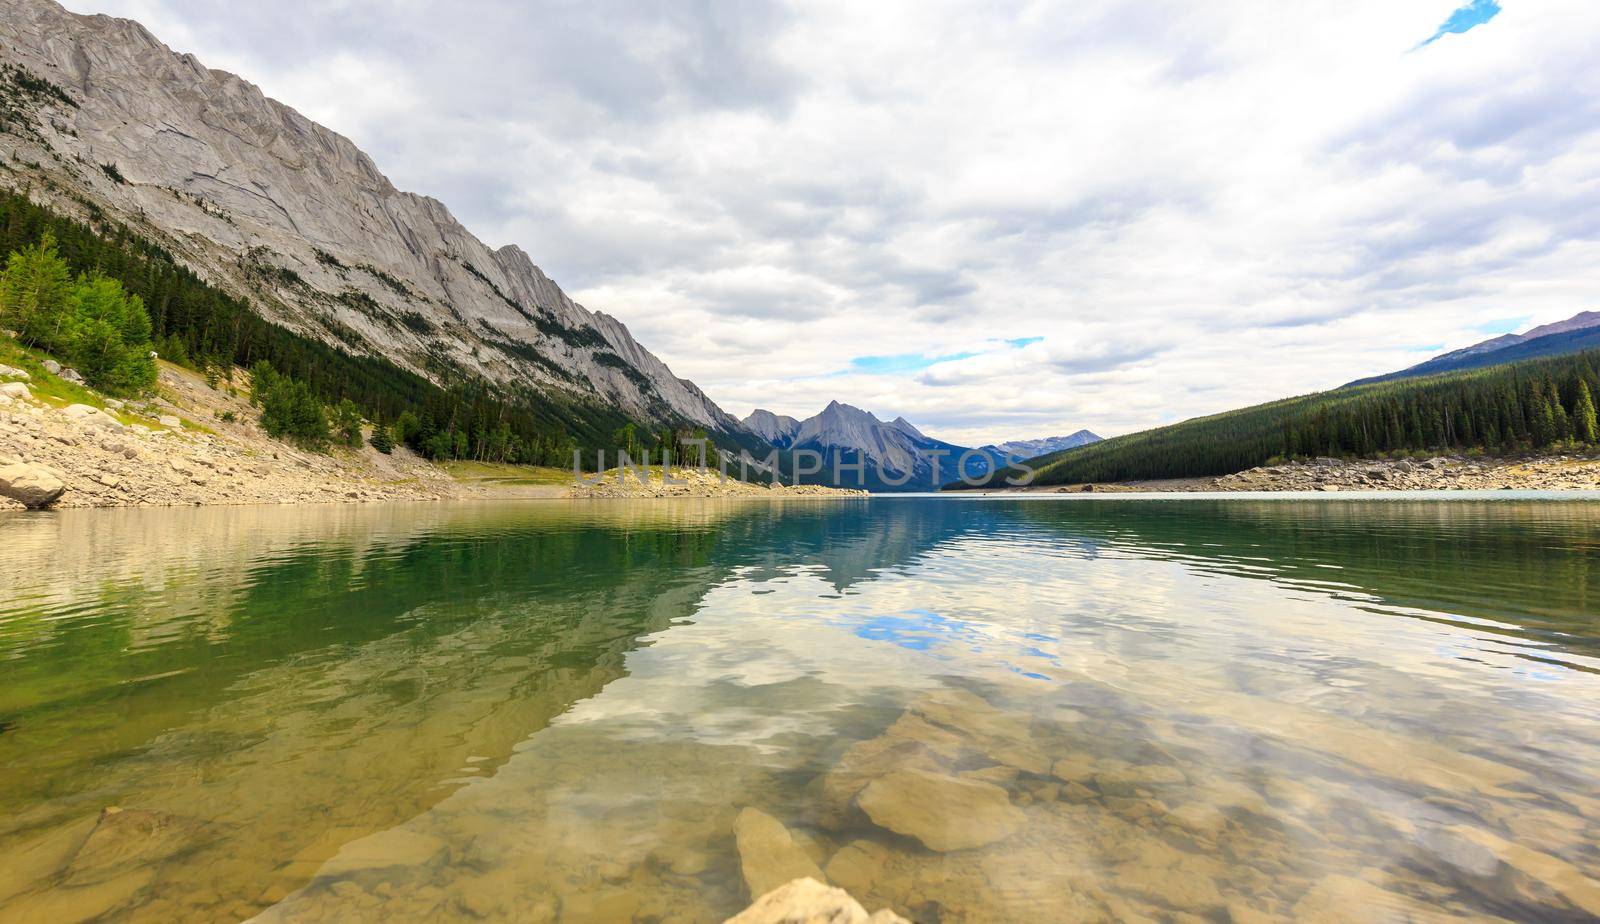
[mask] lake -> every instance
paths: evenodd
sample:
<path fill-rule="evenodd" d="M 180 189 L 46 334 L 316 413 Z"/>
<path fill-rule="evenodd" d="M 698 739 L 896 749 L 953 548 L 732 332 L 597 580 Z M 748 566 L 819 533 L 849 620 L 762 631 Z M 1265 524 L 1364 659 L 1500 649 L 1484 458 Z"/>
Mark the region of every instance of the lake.
<path fill-rule="evenodd" d="M 748 884 L 812 867 L 873 909 L 891 907 L 918 922 L 1416 920 L 1428 915 L 1562 921 L 1600 917 L 1600 503 L 1503 495 L 1442 498 L 877 498 L 857 501 L 544 503 L 0 513 L 0 921 L 363 920 L 718 921 L 749 904 Z"/>

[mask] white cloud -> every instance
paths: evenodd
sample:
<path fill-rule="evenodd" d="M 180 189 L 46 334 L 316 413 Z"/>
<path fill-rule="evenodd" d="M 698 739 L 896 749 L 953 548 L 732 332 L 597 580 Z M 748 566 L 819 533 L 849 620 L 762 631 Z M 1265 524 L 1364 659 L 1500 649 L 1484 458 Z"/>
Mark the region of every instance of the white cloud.
<path fill-rule="evenodd" d="M 1481 27 L 1416 50 L 1458 2 L 1300 4 L 1138 2 L 612 5 L 410 2 L 218 4 L 189 0 L 74 0 L 140 19 L 171 44 L 243 75 L 364 146 L 401 187 L 439 196 L 490 242 L 518 242 L 585 304 L 620 317 L 675 369 L 736 414 L 760 406 L 804 417 L 836 397 L 963 443 L 1090 429 L 1108 434 L 1338 384 L 1482 338 L 1478 325 L 1513 316 L 1544 322 L 1596 306 L 1600 227 L 1600 24 L 1584 0 L 1515 4 Z M 1038 337 L 1042 343 L 896 375 L 849 375 L 853 356 L 982 352 L 996 338 Z"/>

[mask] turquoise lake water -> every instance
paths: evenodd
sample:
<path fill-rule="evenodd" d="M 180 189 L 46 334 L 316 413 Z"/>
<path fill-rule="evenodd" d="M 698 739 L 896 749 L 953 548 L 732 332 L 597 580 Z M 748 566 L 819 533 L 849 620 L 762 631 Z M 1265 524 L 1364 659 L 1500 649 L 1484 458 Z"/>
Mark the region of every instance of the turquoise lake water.
<path fill-rule="evenodd" d="M 751 869 L 805 863 L 873 908 L 891 907 L 915 921 L 1255 921 L 1459 918 L 1578 921 L 1600 914 L 1600 501 L 1503 496 L 1414 499 L 877 498 L 857 501 L 575 502 L 0 513 L 0 921 L 399 921 L 718 921 L 749 904 Z M 736 820 L 749 808 L 781 824 L 787 844 L 736 838 Z"/>

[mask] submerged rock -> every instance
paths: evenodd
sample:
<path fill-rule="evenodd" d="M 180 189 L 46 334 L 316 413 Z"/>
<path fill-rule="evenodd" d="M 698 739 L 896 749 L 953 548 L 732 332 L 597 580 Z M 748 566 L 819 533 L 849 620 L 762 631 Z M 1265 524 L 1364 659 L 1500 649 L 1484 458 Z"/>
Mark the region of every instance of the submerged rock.
<path fill-rule="evenodd" d="M 852 745 L 842 756 L 837 765 L 821 779 L 821 824 L 832 830 L 844 830 L 852 822 L 856 805 L 853 801 L 871 782 L 897 770 L 922 770 L 941 778 L 959 777 L 979 783 L 1011 784 L 1020 773 L 1048 773 L 1050 760 L 1030 736 L 1029 719 L 1006 713 L 968 691 L 953 689 L 931 694 L 912 704 L 881 736 Z"/>
<path fill-rule="evenodd" d="M 805 878 L 794 880 L 762 896 L 749 908 L 724 924 L 910 924 L 904 919 L 887 908 L 869 915 L 859 903 L 843 890 L 829 887 L 814 879 Z"/>
<path fill-rule="evenodd" d="M 1459 841 L 1478 846 L 1507 866 L 1513 873 L 1513 880 L 1524 893 L 1548 890 L 1588 915 L 1600 918 L 1600 881 L 1590 878 L 1581 870 L 1562 859 L 1503 839 L 1486 830 L 1465 826 L 1446 828 L 1446 833 Z"/>
<path fill-rule="evenodd" d="M 805 879 L 824 880 L 823 873 L 780 821 L 754 807 L 747 807 L 740 812 L 734 824 L 734 832 L 745 882 L 752 897 L 761 896 L 792 880 Z"/>
<path fill-rule="evenodd" d="M 931 849 L 943 852 L 973 848 L 1003 840 L 1019 831 L 1025 820 L 1023 813 L 1012 805 L 1005 790 L 990 783 L 941 775 L 920 770 L 897 770 L 874 780 L 863 789 L 857 803 L 874 823 L 893 832 L 915 838 Z"/>
<path fill-rule="evenodd" d="M 199 846 L 209 840 L 205 826 L 194 820 L 155 811 L 107 807 L 100 815 L 95 826 L 75 855 L 67 871 L 65 882 L 69 886 L 95 883 L 120 878 L 131 871 L 150 867 Z"/>
<path fill-rule="evenodd" d="M 51 887 L 7 903 L 8 920 L 53 921 L 89 921 L 109 916 L 131 905 L 152 886 L 163 863 L 210 843 L 211 829 L 195 820 L 160 812 L 107 807 L 85 833 L 82 826 L 74 826 L 59 839 L 38 845 L 38 852 L 23 858 L 31 876 L 38 877 L 44 872 L 43 864 L 59 857 L 65 861 Z"/>
<path fill-rule="evenodd" d="M 895 770 L 913 768 L 937 771 L 942 769 L 943 763 L 924 742 L 887 734 L 880 737 L 856 743 L 845 752 L 836 766 L 821 779 L 821 821 L 824 826 L 836 830 L 847 827 L 853 808 L 853 800 L 872 780 Z"/>
<path fill-rule="evenodd" d="M 1049 757 L 1032 741 L 1028 718 L 1003 711 L 977 695 L 963 690 L 945 690 L 927 697 L 913 704 L 910 710 L 933 724 L 952 731 L 994 762 L 1036 774 L 1048 773 L 1051 765 Z"/>
<path fill-rule="evenodd" d="M 430 866 L 448 856 L 448 844 L 435 837 L 402 829 L 390 829 L 348 843 L 320 869 L 322 878 L 334 878 L 371 871 L 402 867 L 414 868 Z"/>
<path fill-rule="evenodd" d="M 1440 920 L 1443 916 L 1438 910 L 1408 897 L 1384 889 L 1365 880 L 1345 875 L 1333 874 L 1325 877 L 1309 890 L 1291 909 L 1291 918 L 1301 924 L 1339 924 L 1353 920 L 1401 923 Z"/>
<path fill-rule="evenodd" d="M 42 509 L 50 506 L 59 500 L 66 490 L 65 484 L 49 470 L 41 466 L 18 462 L 0 466 L 0 495 L 10 498 L 31 509 Z"/>

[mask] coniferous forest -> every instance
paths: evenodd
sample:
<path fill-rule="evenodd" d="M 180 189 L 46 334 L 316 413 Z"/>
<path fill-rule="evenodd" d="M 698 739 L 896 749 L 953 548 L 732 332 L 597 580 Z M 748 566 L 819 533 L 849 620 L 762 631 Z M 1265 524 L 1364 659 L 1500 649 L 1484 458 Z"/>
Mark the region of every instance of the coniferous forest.
<path fill-rule="evenodd" d="M 118 223 L 98 216 L 94 227 L 56 214 L 17 193 L 0 190 L 0 258 L 35 247 L 48 235 L 71 277 L 115 281 L 129 301 L 141 302 L 149 321 L 149 337 L 162 358 L 195 369 L 270 368 L 276 376 L 296 383 L 304 397 L 329 410 L 349 400 L 369 419 L 393 422 L 399 432 L 392 435 L 430 458 L 569 466 L 576 448 L 591 462 L 597 449 L 613 449 L 616 432 L 634 422 L 619 411 L 578 397 L 564 398 L 529 388 L 508 398 L 475 379 L 464 378 L 443 387 L 382 357 L 351 354 L 266 320 L 244 302 L 206 283 L 160 247 Z M 304 406 L 296 417 L 301 432 L 284 433 L 314 446 L 322 441 Z"/>
<path fill-rule="evenodd" d="M 1033 460 L 1034 484 L 1047 485 L 1216 476 L 1282 461 L 1320 457 L 1366 458 L 1405 453 L 1460 451 L 1508 453 L 1600 443 L 1595 397 L 1600 393 L 1600 351 L 1588 352 L 1423 378 L 1354 387 L 1293 398 L 1136 433 Z M 996 477 L 1016 477 L 1023 473 L 1013 468 Z"/>

